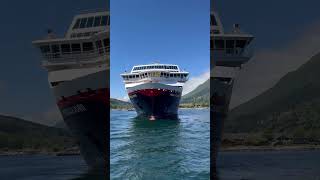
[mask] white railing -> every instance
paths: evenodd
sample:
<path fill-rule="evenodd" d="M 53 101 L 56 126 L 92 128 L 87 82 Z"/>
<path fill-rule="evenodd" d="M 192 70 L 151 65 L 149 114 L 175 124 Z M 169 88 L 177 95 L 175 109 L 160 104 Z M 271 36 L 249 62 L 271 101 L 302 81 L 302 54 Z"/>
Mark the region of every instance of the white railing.
<path fill-rule="evenodd" d="M 123 78 L 125 83 L 131 83 L 148 82 L 153 82 L 170 81 L 182 81 L 184 82 L 188 80 L 188 77 L 179 78 L 177 77 L 159 77 L 161 78 L 157 77 L 146 77 L 140 78 L 140 77 L 138 78 L 132 78 L 126 79 L 128 78 Z"/>
<path fill-rule="evenodd" d="M 64 63 L 62 64 L 71 63 L 86 62 L 95 61 L 99 61 L 100 59 L 105 60 L 106 60 L 106 56 L 110 54 L 110 47 L 104 47 L 95 50 L 89 51 L 70 52 L 66 52 L 50 53 L 43 54 L 44 62 L 42 62 L 46 65 L 53 64 L 57 64 Z"/>

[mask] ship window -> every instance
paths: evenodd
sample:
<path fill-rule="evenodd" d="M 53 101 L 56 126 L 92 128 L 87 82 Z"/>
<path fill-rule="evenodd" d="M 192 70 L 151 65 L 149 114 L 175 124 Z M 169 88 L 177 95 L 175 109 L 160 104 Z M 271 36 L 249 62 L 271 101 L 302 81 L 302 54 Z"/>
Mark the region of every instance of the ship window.
<path fill-rule="evenodd" d="M 246 40 L 237 40 L 236 43 L 235 47 L 236 45 L 236 48 L 244 48 L 247 42 Z"/>
<path fill-rule="evenodd" d="M 87 22 L 87 18 L 82 18 L 80 24 L 80 28 L 85 28 Z"/>
<path fill-rule="evenodd" d="M 81 48 L 80 44 L 72 44 L 71 46 L 72 52 L 78 53 L 81 52 Z"/>
<path fill-rule="evenodd" d="M 110 43 L 110 39 L 105 39 L 104 38 L 103 43 L 105 47 L 109 47 Z"/>
<path fill-rule="evenodd" d="M 107 25 L 110 26 L 110 16 L 108 16 L 107 15 L 108 19 Z"/>
<path fill-rule="evenodd" d="M 234 47 L 234 40 L 227 40 L 226 43 L 226 48 L 229 49 L 233 49 Z"/>
<path fill-rule="evenodd" d="M 61 50 L 62 54 L 69 54 L 71 50 L 70 44 L 61 44 Z"/>
<path fill-rule="evenodd" d="M 82 33 L 78 33 L 77 36 L 78 37 L 82 37 Z"/>
<path fill-rule="evenodd" d="M 216 26 L 217 26 L 217 22 L 215 18 L 216 17 L 212 15 L 210 19 L 211 21 L 211 25 Z"/>
<path fill-rule="evenodd" d="M 101 40 L 99 40 L 95 42 L 97 48 L 100 54 L 102 54 L 103 53 L 102 44 Z"/>
<path fill-rule="evenodd" d="M 100 26 L 101 16 L 96 16 L 94 20 L 94 27 Z"/>
<path fill-rule="evenodd" d="M 79 28 L 80 22 L 81 19 L 77 19 L 77 20 L 73 28 L 74 29 L 75 29 Z"/>
<path fill-rule="evenodd" d="M 60 52 L 60 48 L 59 45 L 52 45 L 52 52 L 55 53 L 59 53 Z"/>
<path fill-rule="evenodd" d="M 50 51 L 50 46 L 48 45 L 43 45 L 45 46 L 40 46 L 40 48 L 41 52 L 45 54 L 45 53 L 49 53 Z"/>
<path fill-rule="evenodd" d="M 89 28 L 93 26 L 94 18 L 95 17 L 89 17 L 87 22 L 86 27 Z"/>
<path fill-rule="evenodd" d="M 84 42 L 83 45 L 83 51 L 93 51 L 94 50 L 93 43 L 91 42 Z"/>
<path fill-rule="evenodd" d="M 174 77 L 177 77 L 177 74 L 174 74 Z"/>
<path fill-rule="evenodd" d="M 107 24 L 107 16 L 102 16 L 101 22 L 101 26 L 106 26 Z"/>
<path fill-rule="evenodd" d="M 214 40 L 213 48 L 214 47 L 216 49 L 224 49 L 224 45 L 225 46 L 224 40 Z"/>

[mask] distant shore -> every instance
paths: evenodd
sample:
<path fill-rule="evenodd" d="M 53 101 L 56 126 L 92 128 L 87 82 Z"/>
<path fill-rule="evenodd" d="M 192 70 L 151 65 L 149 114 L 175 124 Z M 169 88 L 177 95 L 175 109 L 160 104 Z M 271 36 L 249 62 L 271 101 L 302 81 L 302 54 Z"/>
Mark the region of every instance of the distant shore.
<path fill-rule="evenodd" d="M 278 151 L 305 151 L 320 150 L 320 145 L 290 145 L 288 146 L 278 146 L 274 147 L 270 146 L 243 146 L 225 147 L 221 147 L 220 152 L 257 152 Z M 79 150 L 75 149 L 76 150 L 70 150 L 55 152 L 46 151 L 42 150 L 32 150 L 28 149 L 30 150 L 15 150 L 1 151 L 0 149 L 0 156 L 9 156 L 30 155 L 42 155 L 63 156 L 71 156 L 80 155 L 80 154 Z"/>
<path fill-rule="evenodd" d="M 183 106 L 179 106 L 179 109 L 207 109 L 210 107 L 208 106 L 191 106 L 193 107 L 189 106 L 190 107 Z M 123 108 L 125 107 L 119 108 L 121 107 L 117 108 L 112 108 L 112 107 L 109 109 L 113 110 L 117 110 L 130 111 L 134 111 L 134 108 Z"/>
<path fill-rule="evenodd" d="M 289 145 L 287 146 L 243 146 L 225 147 L 221 147 L 221 152 L 256 152 L 273 151 L 303 151 L 316 150 L 320 150 L 320 145 Z"/>
<path fill-rule="evenodd" d="M 57 152 L 51 151 L 34 149 L 16 150 L 0 150 L 0 156 L 10 156 L 27 155 L 48 155 L 63 156 L 67 156 L 80 155 L 80 150 L 79 152 L 78 148 L 73 148 L 75 149 L 70 149 L 62 151 L 55 151 Z"/>

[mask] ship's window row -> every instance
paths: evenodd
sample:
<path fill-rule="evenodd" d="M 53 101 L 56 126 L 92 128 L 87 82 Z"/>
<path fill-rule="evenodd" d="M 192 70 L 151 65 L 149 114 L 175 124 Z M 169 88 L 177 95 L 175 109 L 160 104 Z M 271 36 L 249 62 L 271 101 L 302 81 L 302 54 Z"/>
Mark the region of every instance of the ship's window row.
<path fill-rule="evenodd" d="M 77 19 L 77 20 L 74 26 L 73 25 L 73 29 L 77 29 L 88 28 L 94 27 L 105 26 L 110 25 L 110 16 L 96 16 L 92 17 L 88 17 L 82 18 Z"/>
<path fill-rule="evenodd" d="M 126 80 L 135 79 L 141 79 L 151 77 L 164 77 L 169 78 L 167 77 L 180 78 L 185 78 L 189 75 L 185 73 L 174 73 L 158 72 L 146 72 L 146 73 L 131 75 L 125 75 L 122 77 Z"/>
<path fill-rule="evenodd" d="M 82 37 L 88 37 L 93 35 L 99 32 L 97 31 L 93 31 L 91 32 L 77 33 L 73 33 L 71 34 L 71 38 Z"/>
<path fill-rule="evenodd" d="M 216 49 L 231 49 L 240 48 L 242 49 L 246 47 L 248 43 L 248 41 L 246 40 L 220 40 L 216 39 L 218 40 L 210 40 L 210 47 Z"/>
<path fill-rule="evenodd" d="M 179 68 L 176 66 L 171 66 L 160 65 L 156 66 L 144 66 L 136 67 L 132 70 L 135 70 L 133 71 L 138 70 L 153 69 L 173 69 L 177 70 Z"/>
<path fill-rule="evenodd" d="M 56 44 L 39 46 L 41 51 L 46 57 L 51 56 L 55 57 L 56 58 L 60 57 L 62 55 L 74 54 L 87 53 L 97 53 L 101 54 L 109 52 L 110 39 L 104 39 L 102 40 L 98 40 L 94 42 L 73 43 Z"/>

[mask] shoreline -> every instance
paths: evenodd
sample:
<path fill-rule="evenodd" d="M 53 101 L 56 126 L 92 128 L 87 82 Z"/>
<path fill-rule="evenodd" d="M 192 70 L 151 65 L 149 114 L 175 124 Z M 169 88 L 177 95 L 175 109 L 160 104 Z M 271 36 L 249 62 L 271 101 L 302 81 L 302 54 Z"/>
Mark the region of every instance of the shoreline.
<path fill-rule="evenodd" d="M 270 146 L 241 146 L 227 147 L 223 147 L 218 151 L 221 152 L 269 152 L 290 151 L 316 151 L 320 150 L 320 145 L 294 145 L 290 146 L 278 146 L 274 147 Z M 60 156 L 76 156 L 81 155 L 79 151 L 68 151 L 52 152 L 37 150 L 26 150 L 12 151 L 8 150 L 10 151 L 0 151 L 0 157 L 3 156 L 10 156 L 31 155 L 41 155 Z"/>
<path fill-rule="evenodd" d="M 80 151 L 78 150 L 57 151 L 57 152 L 52 151 L 38 150 L 33 150 L 27 149 L 29 150 L 9 150 L 3 151 L 5 150 L 0 150 L 0 157 L 3 156 L 12 156 L 29 155 L 44 155 L 61 156 L 71 156 L 80 155 Z"/>
<path fill-rule="evenodd" d="M 307 151 L 320 150 L 320 145 L 289 145 L 287 146 L 248 146 L 244 146 L 226 147 L 220 147 L 222 148 L 218 151 L 221 152 L 262 152 L 281 151 Z"/>
<path fill-rule="evenodd" d="M 179 109 L 209 109 L 209 107 L 207 106 L 203 106 L 205 107 L 179 107 Z M 134 111 L 136 110 L 129 108 L 131 109 L 121 108 L 110 108 L 110 110 L 115 110 L 130 111 Z"/>

